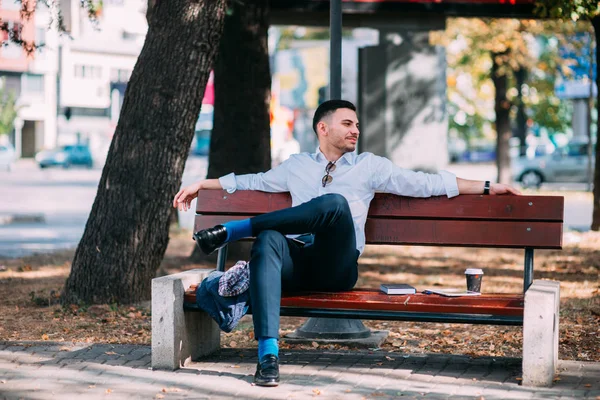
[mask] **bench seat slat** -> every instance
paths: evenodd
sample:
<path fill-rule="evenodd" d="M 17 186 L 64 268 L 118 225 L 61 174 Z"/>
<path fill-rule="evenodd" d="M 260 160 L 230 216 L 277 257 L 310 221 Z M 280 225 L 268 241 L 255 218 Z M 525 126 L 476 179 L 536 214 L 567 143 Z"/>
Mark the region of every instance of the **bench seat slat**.
<path fill-rule="evenodd" d="M 470 221 L 395 219 L 386 219 L 368 218 L 365 230 L 367 244 L 439 245 L 444 246 L 517 248 L 560 249 L 562 245 L 562 224 L 551 222 Z M 195 230 L 205 229 L 230 220 L 249 218 L 245 215 L 229 216 L 225 215 L 196 215 Z"/>
<path fill-rule="evenodd" d="M 333 293 L 324 292 L 284 293 L 281 299 L 282 315 L 287 310 L 294 314 L 292 309 L 301 309 L 324 310 L 330 309 L 341 310 L 358 310 L 368 312 L 415 312 L 419 313 L 495 315 L 499 316 L 522 317 L 524 304 L 524 295 L 512 294 L 484 294 L 480 296 L 464 297 L 447 297 L 436 295 L 428 295 L 419 293 L 410 295 L 388 295 L 375 289 L 354 289 L 350 291 Z M 196 302 L 195 290 L 198 285 L 193 285 L 185 292 L 185 303 L 192 304 Z"/>
<path fill-rule="evenodd" d="M 559 196 L 499 196 L 463 195 L 450 199 L 445 196 L 439 196 L 428 198 L 414 198 L 398 196 L 389 194 L 377 193 L 369 208 L 369 217 L 374 218 L 378 217 L 387 218 L 424 218 L 447 219 L 480 219 L 491 220 L 495 219 L 531 221 L 563 221 L 564 198 Z M 271 193 L 252 191 L 237 191 L 231 194 L 221 190 L 204 190 L 199 192 L 196 210 L 198 214 L 256 215 L 277 210 L 291 206 L 291 198 L 289 193 Z"/>

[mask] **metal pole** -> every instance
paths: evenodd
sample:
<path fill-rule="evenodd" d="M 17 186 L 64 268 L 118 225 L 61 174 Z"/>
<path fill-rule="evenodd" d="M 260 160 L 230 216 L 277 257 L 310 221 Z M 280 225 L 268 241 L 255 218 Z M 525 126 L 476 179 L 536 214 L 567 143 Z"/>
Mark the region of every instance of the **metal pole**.
<path fill-rule="evenodd" d="M 299 328 L 294 332 L 286 336 L 287 340 L 312 341 L 322 341 L 333 340 L 339 344 L 341 340 L 345 340 L 347 344 L 355 343 L 356 340 L 371 338 L 371 331 L 365 327 L 360 319 L 351 319 L 319 318 L 311 317 Z M 330 80 L 329 84 L 330 92 L 330 99 L 341 99 L 341 80 L 342 64 L 341 59 L 342 19 L 341 0 L 330 0 Z M 379 344 L 374 342 L 371 346 L 376 348 Z"/>
<path fill-rule="evenodd" d="M 330 0 L 330 83 L 330 99 L 341 99 L 341 95 L 342 51 L 342 19 L 341 0 Z"/>
<path fill-rule="evenodd" d="M 593 92 L 594 78 L 593 80 L 594 73 L 593 69 L 594 63 L 593 50 L 592 35 L 590 32 L 589 37 L 589 84 L 590 86 L 589 91 L 587 115 L 587 133 L 588 141 L 587 154 L 588 158 L 587 169 L 587 176 L 588 180 L 587 191 L 592 191 L 593 183 L 592 156 L 593 158 L 592 131 L 592 119 L 591 115 L 593 106 Z"/>
<path fill-rule="evenodd" d="M 524 283 L 523 292 L 525 293 L 531 285 L 533 280 L 534 256 L 534 248 L 525 248 L 524 272 Z"/>

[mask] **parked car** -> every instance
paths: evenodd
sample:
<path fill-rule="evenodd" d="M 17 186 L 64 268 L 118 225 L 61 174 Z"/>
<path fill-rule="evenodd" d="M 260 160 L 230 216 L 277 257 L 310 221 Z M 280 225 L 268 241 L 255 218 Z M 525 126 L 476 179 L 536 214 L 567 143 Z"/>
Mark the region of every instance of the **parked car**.
<path fill-rule="evenodd" d="M 14 163 L 16 159 L 16 153 L 12 145 L 8 144 L 0 144 L 0 170 L 4 170 L 8 171 L 12 170 Z"/>
<path fill-rule="evenodd" d="M 588 182 L 588 141 L 583 138 L 571 140 L 565 147 L 557 148 L 553 153 L 532 157 L 521 157 L 512 159 L 512 171 L 514 180 L 520 182 L 523 187 L 528 187 L 539 188 L 543 182 Z M 594 167 L 594 158 L 592 158 L 592 172 Z"/>
<path fill-rule="evenodd" d="M 39 152 L 35 158 L 41 169 L 52 166 L 61 166 L 64 168 L 69 168 L 74 165 L 79 165 L 91 168 L 93 167 L 93 160 L 89 146 L 80 144 L 76 145 L 67 145 L 57 149 Z"/>

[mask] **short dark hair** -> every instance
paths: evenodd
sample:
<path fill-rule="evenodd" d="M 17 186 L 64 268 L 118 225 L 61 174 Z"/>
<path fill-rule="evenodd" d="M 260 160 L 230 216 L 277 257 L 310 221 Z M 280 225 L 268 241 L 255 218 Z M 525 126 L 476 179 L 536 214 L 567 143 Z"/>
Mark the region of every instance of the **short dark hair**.
<path fill-rule="evenodd" d="M 332 114 L 338 109 L 344 108 L 349 109 L 356 112 L 356 107 L 351 102 L 344 100 L 328 100 L 319 105 L 314 114 L 312 126 L 316 135 L 317 133 L 317 124 L 324 118 Z"/>

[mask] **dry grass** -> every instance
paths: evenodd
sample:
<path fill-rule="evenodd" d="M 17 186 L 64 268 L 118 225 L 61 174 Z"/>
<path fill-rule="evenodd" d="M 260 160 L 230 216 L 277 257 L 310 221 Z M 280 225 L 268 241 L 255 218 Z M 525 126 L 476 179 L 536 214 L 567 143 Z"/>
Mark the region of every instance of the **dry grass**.
<path fill-rule="evenodd" d="M 0 259 L 0 340 L 34 340 L 150 344 L 150 312 L 147 302 L 132 306 L 106 305 L 60 307 L 57 299 L 69 271 L 73 252 L 66 251 L 49 255 L 40 255 L 18 259 Z M 483 291 L 515 293 L 522 290 L 523 252 L 519 250 L 373 246 L 369 247 L 361 259 L 359 287 L 376 287 L 383 282 L 406 282 L 420 289 L 431 286 L 464 287 L 464 268 L 468 266 L 482 267 L 485 271 Z M 600 233 L 566 233 L 563 251 L 540 251 L 536 252 L 535 279 L 553 279 L 561 282 L 560 359 L 600 361 L 600 285 Z M 522 343 L 521 327 L 368 321 L 364 323 L 375 329 L 387 329 L 391 332 L 383 346 L 386 350 L 407 353 L 448 353 L 478 356 L 520 356 Z M 194 247 L 188 232 L 174 232 L 161 269 L 165 274 L 193 268 L 210 266 L 191 263 L 187 257 Z M 246 316 L 234 332 L 222 335 L 224 347 L 254 347 L 251 318 Z M 305 319 L 299 318 L 282 318 L 282 334 L 294 329 Z M 282 348 L 291 347 L 283 342 Z"/>

